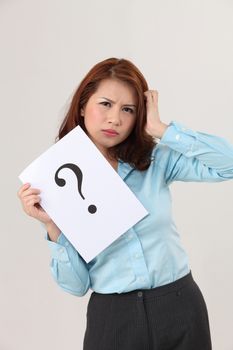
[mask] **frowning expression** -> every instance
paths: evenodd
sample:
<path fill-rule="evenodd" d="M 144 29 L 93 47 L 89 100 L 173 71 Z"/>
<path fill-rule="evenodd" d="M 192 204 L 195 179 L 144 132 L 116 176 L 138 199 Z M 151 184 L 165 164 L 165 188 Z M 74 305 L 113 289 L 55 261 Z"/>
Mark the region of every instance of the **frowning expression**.
<path fill-rule="evenodd" d="M 118 144 L 125 140 L 130 134 L 136 122 L 136 107 L 137 101 L 135 93 L 132 87 L 122 81 L 114 79 L 105 79 L 101 81 L 97 90 L 89 99 L 86 105 L 81 110 L 81 114 L 84 118 L 84 123 L 88 133 L 88 135 L 103 154 L 105 154 L 107 148 Z"/>

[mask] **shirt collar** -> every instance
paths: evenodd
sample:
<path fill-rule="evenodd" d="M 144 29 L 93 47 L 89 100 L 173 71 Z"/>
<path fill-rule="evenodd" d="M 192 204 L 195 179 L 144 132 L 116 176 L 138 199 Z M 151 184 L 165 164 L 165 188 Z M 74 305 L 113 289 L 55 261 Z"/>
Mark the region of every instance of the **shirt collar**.
<path fill-rule="evenodd" d="M 118 173 L 123 180 L 125 179 L 127 175 L 135 169 L 136 168 L 132 166 L 128 163 L 124 162 L 123 161 L 119 159 L 118 164 Z"/>
<path fill-rule="evenodd" d="M 134 170 L 136 169 L 135 167 L 130 165 L 130 164 L 125 162 L 120 159 L 118 159 L 118 170 L 117 172 L 123 180 Z M 152 162 L 153 162 L 155 158 L 153 153 L 152 151 L 151 158 L 150 156 Z M 155 148 L 154 149 L 155 151 Z"/>

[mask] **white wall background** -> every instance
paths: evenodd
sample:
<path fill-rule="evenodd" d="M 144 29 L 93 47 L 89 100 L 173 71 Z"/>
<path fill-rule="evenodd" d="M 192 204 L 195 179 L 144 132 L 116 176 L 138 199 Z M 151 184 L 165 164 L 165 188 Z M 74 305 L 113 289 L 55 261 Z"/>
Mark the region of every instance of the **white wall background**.
<path fill-rule="evenodd" d="M 184 123 L 187 127 L 221 136 L 233 142 L 233 2 L 229 0 L 158 0 L 132 1 L 90 0 L 86 2 L 75 0 L 0 0 L 0 76 L 1 100 L 0 107 L 1 129 L 1 195 L 0 312 L 0 350 L 81 349 L 86 325 L 86 308 L 91 290 L 82 298 L 63 292 L 53 280 L 49 269 L 50 255 L 40 223 L 24 214 L 16 194 L 21 184 L 17 176 L 31 161 L 52 145 L 67 104 L 79 82 L 91 67 L 100 60 L 113 56 L 132 60 L 146 77 L 150 89 L 158 89 L 160 117 L 167 124 L 173 119 Z M 233 181 L 221 183 L 174 183 L 171 188 L 174 206 L 174 216 L 184 245 L 189 255 L 193 275 L 202 291 L 208 306 L 214 350 L 233 350 L 232 332 L 233 318 L 233 267 L 232 256 L 233 240 L 232 213 Z"/>

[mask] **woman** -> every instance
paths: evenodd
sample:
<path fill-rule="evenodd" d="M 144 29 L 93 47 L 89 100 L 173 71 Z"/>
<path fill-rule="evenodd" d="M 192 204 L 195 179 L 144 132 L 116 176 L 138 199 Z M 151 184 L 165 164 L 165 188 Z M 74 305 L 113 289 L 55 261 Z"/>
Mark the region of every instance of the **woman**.
<path fill-rule="evenodd" d="M 83 346 L 83 350 L 140 350 L 152 349 L 171 350 L 211 350 L 211 339 L 207 307 L 202 294 L 191 273 L 186 252 L 183 248 L 172 215 L 169 185 L 174 181 L 218 182 L 233 179 L 233 146 L 224 138 L 188 129 L 182 124 L 172 120 L 168 125 L 161 121 L 158 109 L 158 91 L 149 89 L 145 79 L 137 67 L 127 59 L 110 58 L 96 64 L 83 79 L 73 97 L 69 110 L 59 130 L 57 141 L 79 124 L 114 169 L 146 208 L 149 214 L 121 236 L 87 264 L 82 257 L 39 204 L 40 200 L 39 189 L 30 188 L 30 184 L 25 184 L 19 189 L 18 194 L 25 212 L 43 223 L 46 229 L 46 238 L 52 254 L 51 269 L 54 278 L 62 289 L 77 296 L 84 296 L 91 287 L 93 291 L 89 300 L 86 317 L 87 324 Z M 117 215 L 116 206 L 116 220 L 120 220 Z"/>

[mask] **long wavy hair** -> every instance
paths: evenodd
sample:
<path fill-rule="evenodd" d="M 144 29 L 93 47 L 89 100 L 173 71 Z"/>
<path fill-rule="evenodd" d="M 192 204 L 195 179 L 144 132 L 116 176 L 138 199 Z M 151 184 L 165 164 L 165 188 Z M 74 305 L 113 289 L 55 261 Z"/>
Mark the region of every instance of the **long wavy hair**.
<path fill-rule="evenodd" d="M 136 66 L 130 61 L 126 59 L 120 59 L 112 57 L 102 61 L 93 66 L 80 83 L 73 96 L 68 110 L 63 121 L 62 122 L 55 140 L 57 142 L 74 128 L 78 125 L 87 133 L 84 123 L 84 119 L 81 115 L 81 109 L 85 106 L 89 99 L 96 91 L 100 83 L 104 79 L 116 79 L 128 84 L 128 86 L 133 88 L 136 94 L 137 109 L 136 110 L 136 121 L 133 129 L 129 136 L 121 143 L 107 149 L 107 153 L 110 158 L 118 160 L 119 159 L 130 164 L 138 170 L 146 170 L 150 166 L 152 149 L 156 146 L 156 143 L 152 136 L 146 133 L 145 129 L 146 119 L 146 98 L 144 93 L 148 88 L 147 82 L 142 74 Z"/>

